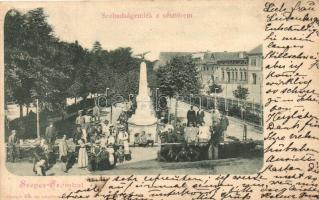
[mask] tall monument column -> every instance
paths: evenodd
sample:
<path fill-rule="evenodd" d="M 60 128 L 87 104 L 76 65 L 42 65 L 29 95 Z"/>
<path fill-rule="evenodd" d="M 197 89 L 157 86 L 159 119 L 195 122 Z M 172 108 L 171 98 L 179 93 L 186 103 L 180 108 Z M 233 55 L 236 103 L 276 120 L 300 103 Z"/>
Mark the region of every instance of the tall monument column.
<path fill-rule="evenodd" d="M 155 142 L 156 137 L 156 133 L 157 119 L 155 116 L 155 112 L 152 103 L 152 101 L 149 95 L 148 91 L 147 74 L 146 63 L 143 61 L 140 65 L 139 89 L 136 99 L 137 105 L 135 112 L 135 113 L 128 121 L 128 129 L 130 136 L 130 144 L 134 144 L 134 135 L 137 133 L 141 134 L 144 130 L 147 135 L 150 134 Z"/>

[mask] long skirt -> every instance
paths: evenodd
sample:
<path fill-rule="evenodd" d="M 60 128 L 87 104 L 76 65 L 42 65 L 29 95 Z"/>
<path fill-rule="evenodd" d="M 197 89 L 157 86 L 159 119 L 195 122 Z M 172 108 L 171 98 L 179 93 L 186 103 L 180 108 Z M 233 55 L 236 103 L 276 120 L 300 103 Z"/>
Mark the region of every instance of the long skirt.
<path fill-rule="evenodd" d="M 78 167 L 82 168 L 87 167 L 88 163 L 88 155 L 86 150 L 87 149 L 83 147 L 79 149 L 78 160 Z"/>

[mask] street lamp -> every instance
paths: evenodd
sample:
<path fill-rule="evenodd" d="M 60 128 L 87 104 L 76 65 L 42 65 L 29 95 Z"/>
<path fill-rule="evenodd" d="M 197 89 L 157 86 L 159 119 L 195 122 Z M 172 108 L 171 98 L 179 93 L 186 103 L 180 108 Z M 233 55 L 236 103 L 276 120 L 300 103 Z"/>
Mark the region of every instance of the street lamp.
<path fill-rule="evenodd" d="M 190 94 L 190 105 L 192 105 L 191 101 L 192 101 L 193 94 Z"/>
<path fill-rule="evenodd" d="M 160 111 L 158 109 L 158 94 L 159 88 L 156 88 L 155 96 L 156 100 L 155 99 L 156 107 L 156 111 Z"/>
<path fill-rule="evenodd" d="M 216 94 L 216 90 L 219 88 L 215 87 L 214 90 L 214 108 L 217 109 L 217 103 Z"/>
<path fill-rule="evenodd" d="M 37 124 L 36 122 L 37 128 L 37 138 L 40 139 L 40 126 L 39 111 L 39 100 L 37 97 L 36 102 L 36 118 Z"/>
<path fill-rule="evenodd" d="M 112 123 L 112 103 L 110 98 L 110 123 Z M 109 88 L 106 88 L 106 105 L 107 107 L 108 99 L 107 101 L 108 97 L 108 92 Z"/>

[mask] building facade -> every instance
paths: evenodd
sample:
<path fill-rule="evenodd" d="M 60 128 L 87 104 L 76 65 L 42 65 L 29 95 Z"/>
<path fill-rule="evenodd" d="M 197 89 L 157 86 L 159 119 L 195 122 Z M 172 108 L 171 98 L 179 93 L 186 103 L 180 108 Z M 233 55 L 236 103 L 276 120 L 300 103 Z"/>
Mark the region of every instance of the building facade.
<path fill-rule="evenodd" d="M 247 101 L 257 103 L 261 103 L 262 83 L 262 45 L 260 45 L 255 48 L 247 52 L 246 51 L 230 52 L 209 52 L 211 51 L 203 52 L 161 52 L 157 68 L 159 67 L 167 62 L 175 56 L 184 55 L 191 55 L 195 61 L 197 66 L 202 84 L 202 93 L 210 94 L 209 86 L 215 83 L 222 86 L 223 91 L 219 96 L 227 98 L 234 98 L 233 91 L 236 90 L 239 85 L 248 89 L 249 94 L 248 95 Z"/>

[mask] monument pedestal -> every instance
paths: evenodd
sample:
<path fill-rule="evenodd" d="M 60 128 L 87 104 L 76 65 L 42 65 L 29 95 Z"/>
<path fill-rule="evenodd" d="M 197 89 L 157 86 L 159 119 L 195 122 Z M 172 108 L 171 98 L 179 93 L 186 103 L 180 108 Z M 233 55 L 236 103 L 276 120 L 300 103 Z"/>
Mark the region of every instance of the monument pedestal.
<path fill-rule="evenodd" d="M 156 135 L 157 123 L 157 118 L 155 117 L 155 113 L 150 96 L 148 93 L 147 75 L 146 66 L 145 62 L 142 62 L 140 66 L 140 70 L 139 91 L 137 98 L 136 96 L 137 107 L 135 111 L 135 113 L 128 121 L 128 128 L 130 143 L 131 145 L 134 144 L 134 137 L 136 133 L 137 133 L 141 134 L 144 130 L 147 137 L 151 133 L 151 137 L 154 142 L 156 141 L 157 133 Z"/>
<path fill-rule="evenodd" d="M 141 125 L 129 124 L 128 126 L 128 130 L 130 134 L 129 135 L 129 141 L 130 145 L 133 145 L 134 143 L 134 135 L 137 133 L 141 134 L 144 130 L 147 136 L 148 136 L 149 132 L 151 135 L 151 137 L 155 144 L 157 136 L 157 130 L 156 132 L 157 126 L 156 122 L 155 124 L 151 125 Z"/>

